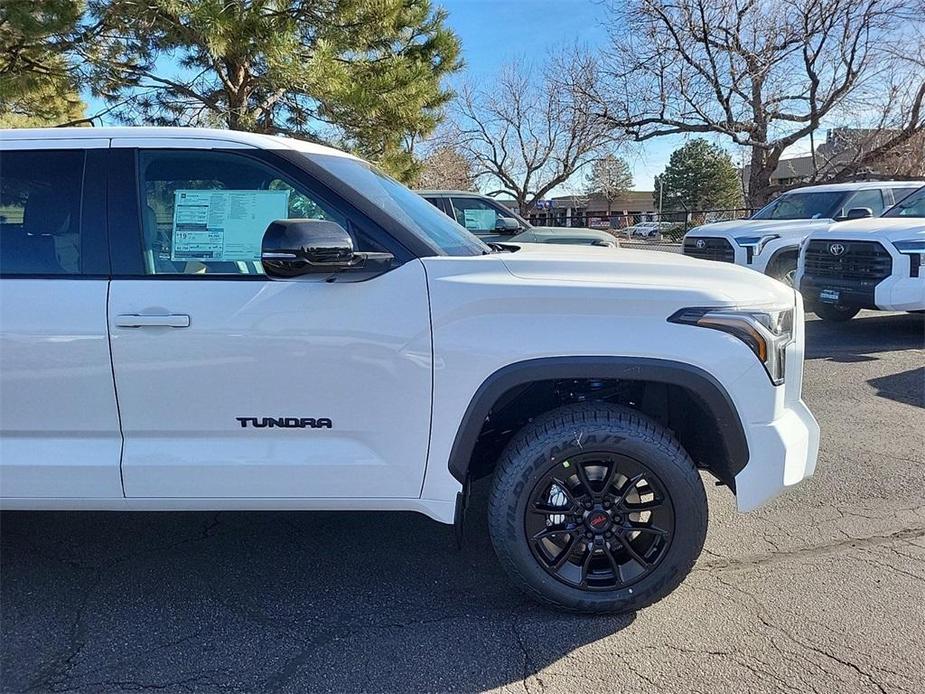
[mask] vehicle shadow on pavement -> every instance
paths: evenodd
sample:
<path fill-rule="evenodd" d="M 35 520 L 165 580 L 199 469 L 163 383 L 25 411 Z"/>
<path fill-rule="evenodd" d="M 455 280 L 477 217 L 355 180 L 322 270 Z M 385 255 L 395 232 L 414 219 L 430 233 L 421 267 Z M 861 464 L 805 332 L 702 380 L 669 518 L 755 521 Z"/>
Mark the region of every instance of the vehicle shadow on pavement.
<path fill-rule="evenodd" d="M 510 586 L 492 553 L 483 512 L 477 503 L 468 522 L 463 550 L 456 549 L 451 528 L 409 513 L 249 512 L 198 513 L 6 512 L 0 516 L 1 691 L 69 689 L 98 692 L 152 687 L 198 691 L 475 691 L 517 683 L 574 650 L 629 626 L 633 616 L 588 618 L 557 613 L 534 605 Z"/>
<path fill-rule="evenodd" d="M 925 348 L 925 318 L 922 314 L 894 313 L 887 314 L 876 312 L 864 311 L 855 318 L 846 322 L 838 323 L 819 320 L 809 313 L 806 325 L 806 359 L 823 359 L 843 363 L 850 362 L 873 361 L 878 353 Z"/>
<path fill-rule="evenodd" d="M 870 379 L 866 382 L 876 389 L 878 396 L 899 402 L 919 407 L 925 409 L 925 367 L 919 367 L 903 372 Z"/>

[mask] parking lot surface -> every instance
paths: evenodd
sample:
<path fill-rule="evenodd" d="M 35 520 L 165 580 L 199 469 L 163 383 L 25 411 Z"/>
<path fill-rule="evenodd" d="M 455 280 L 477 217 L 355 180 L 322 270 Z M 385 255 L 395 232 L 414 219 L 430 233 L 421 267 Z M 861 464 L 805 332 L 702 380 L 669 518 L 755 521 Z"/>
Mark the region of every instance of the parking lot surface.
<path fill-rule="evenodd" d="M 704 554 L 686 582 L 666 600 L 632 616 L 593 618 L 557 614 L 526 601 L 503 577 L 486 537 L 482 503 L 473 509 L 463 550 L 456 551 L 450 529 L 413 514 L 297 513 L 4 513 L 0 519 L 0 683 L 2 691 L 394 692 L 490 690 L 540 692 L 922 692 L 925 688 L 925 325 L 921 316 L 865 313 L 845 325 L 809 320 L 805 396 L 822 425 L 823 444 L 815 477 L 756 513 L 735 514 L 732 495 L 710 483 L 711 525 Z"/>

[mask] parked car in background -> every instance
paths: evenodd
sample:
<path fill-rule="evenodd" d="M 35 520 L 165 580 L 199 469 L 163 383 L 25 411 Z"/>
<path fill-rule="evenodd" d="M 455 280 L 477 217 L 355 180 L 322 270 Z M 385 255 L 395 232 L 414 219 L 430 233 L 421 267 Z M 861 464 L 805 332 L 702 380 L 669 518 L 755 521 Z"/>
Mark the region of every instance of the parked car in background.
<path fill-rule="evenodd" d="M 660 222 L 651 221 L 649 222 L 642 222 L 631 227 L 630 236 L 643 237 L 653 237 L 658 235 L 660 231 Z"/>
<path fill-rule="evenodd" d="M 793 284 L 801 242 L 811 233 L 831 229 L 833 221 L 876 216 L 923 184 L 922 180 L 833 184 L 803 187 L 785 193 L 746 219 L 706 224 L 689 230 L 683 240 L 683 253 L 694 257 L 733 263 L 758 271 L 789 284 Z"/>
<path fill-rule="evenodd" d="M 658 238 L 675 230 L 678 230 L 682 225 L 678 222 L 656 222 L 644 222 L 633 226 L 630 235 L 645 238 Z"/>
<path fill-rule="evenodd" d="M 628 227 L 622 230 L 628 237 L 644 237 L 656 234 L 658 230 L 658 223 L 653 221 L 646 222 L 641 222 Z"/>
<path fill-rule="evenodd" d="M 816 231 L 809 235 L 801 246 L 796 281 L 809 309 L 825 320 L 844 321 L 853 317 L 862 309 L 905 311 L 925 311 L 925 186 L 909 195 L 879 217 L 861 219 L 834 224 L 827 230 Z"/>
<path fill-rule="evenodd" d="M 417 511 L 460 530 L 472 481 L 491 477 L 486 526 L 501 565 L 528 596 L 556 607 L 588 613 L 632 612 L 662 599 L 679 585 L 700 555 L 708 526 L 708 503 L 701 472 L 707 472 L 734 494 L 739 510 L 750 511 L 814 473 L 820 429 L 801 396 L 804 343 L 803 301 L 793 289 L 733 266 L 716 266 L 674 254 L 532 244 L 490 247 L 376 167 L 351 155 L 305 141 L 234 131 L 175 128 L 57 128 L 0 132 L 0 191 L 6 219 L 0 234 L 0 506 L 25 510 L 272 510 Z"/>
<path fill-rule="evenodd" d="M 417 192 L 429 202 L 484 241 L 499 243 L 540 243 L 586 245 L 608 247 L 619 246 L 617 239 L 608 232 L 589 228 L 555 227 L 534 226 L 511 210 L 493 198 L 473 192 L 441 190 L 422 190 Z"/>

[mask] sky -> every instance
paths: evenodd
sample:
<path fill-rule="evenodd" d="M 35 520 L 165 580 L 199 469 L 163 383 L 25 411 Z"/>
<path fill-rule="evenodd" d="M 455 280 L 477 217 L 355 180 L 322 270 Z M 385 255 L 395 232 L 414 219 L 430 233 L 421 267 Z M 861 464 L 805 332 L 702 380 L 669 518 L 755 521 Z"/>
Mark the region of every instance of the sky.
<path fill-rule="evenodd" d="M 505 63 L 522 58 L 541 64 L 550 52 L 579 43 L 591 49 L 605 49 L 609 42 L 608 29 L 609 11 L 605 0 L 434 0 L 449 12 L 448 23 L 461 39 L 465 67 L 457 79 L 491 79 Z M 620 153 L 631 165 L 635 190 L 653 190 L 655 175 L 662 173 L 673 150 L 683 145 L 687 138 L 681 135 L 660 137 L 641 143 L 633 143 Z M 564 189 L 553 190 L 552 195 L 562 194 L 581 187 L 583 174 L 579 173 Z M 798 142 L 784 156 L 795 156 L 809 152 L 808 142 Z M 715 143 L 730 151 L 737 166 L 742 152 L 729 150 L 728 142 L 714 138 Z"/>
<path fill-rule="evenodd" d="M 607 32 L 608 10 L 606 4 L 597 0 L 437 0 L 449 12 L 448 25 L 460 37 L 465 65 L 461 78 L 491 79 L 504 64 L 516 59 L 525 59 L 540 64 L 552 52 L 579 42 L 592 50 L 606 47 L 609 41 Z M 652 190 L 654 176 L 662 172 L 672 151 L 684 143 L 684 137 L 666 137 L 635 145 L 620 154 L 628 161 L 633 172 L 634 188 L 638 190 Z M 580 174 L 569 183 L 573 187 L 580 187 Z M 556 190 L 553 195 L 568 191 Z"/>
<path fill-rule="evenodd" d="M 609 42 L 608 31 L 609 11 L 605 0 L 435 0 L 435 4 L 444 7 L 448 13 L 448 25 L 460 37 L 465 66 L 461 72 L 449 79 L 449 87 L 468 79 L 489 81 L 498 73 L 504 64 L 519 58 L 541 66 L 550 53 L 579 43 L 592 51 L 605 48 Z M 653 190 L 653 176 L 662 172 L 672 151 L 685 143 L 685 136 L 665 136 L 642 143 L 632 143 L 620 153 L 631 165 L 635 190 Z M 552 191 L 552 195 L 567 193 L 582 188 L 584 173 L 579 173 L 565 186 Z M 88 112 L 93 113 L 103 109 L 105 105 L 94 99 L 88 99 Z M 809 147 L 797 146 L 788 154 L 792 155 Z M 739 152 L 730 152 L 738 164 Z M 717 144 L 728 144 L 716 139 Z"/>

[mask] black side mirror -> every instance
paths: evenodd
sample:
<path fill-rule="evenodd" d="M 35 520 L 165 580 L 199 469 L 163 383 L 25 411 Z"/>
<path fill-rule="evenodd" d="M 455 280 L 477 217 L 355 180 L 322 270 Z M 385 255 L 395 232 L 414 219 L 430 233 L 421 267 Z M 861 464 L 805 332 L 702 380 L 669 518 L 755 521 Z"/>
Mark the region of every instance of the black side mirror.
<path fill-rule="evenodd" d="M 511 234 L 515 234 L 520 231 L 521 228 L 519 223 L 515 219 L 507 217 L 498 216 L 496 219 L 496 225 L 495 230 L 502 233 Z"/>
<path fill-rule="evenodd" d="M 859 219 L 873 217 L 873 212 L 871 208 L 864 207 L 850 208 L 845 217 L 846 220 Z"/>
<path fill-rule="evenodd" d="M 324 275 L 331 281 L 336 273 L 349 272 L 351 281 L 366 279 L 389 270 L 394 256 L 386 253 L 357 253 L 354 248 L 353 239 L 345 229 L 335 222 L 325 220 L 303 219 L 285 219 L 271 222 L 263 235 L 261 260 L 265 272 L 270 278 L 287 279 L 308 275 Z"/>

